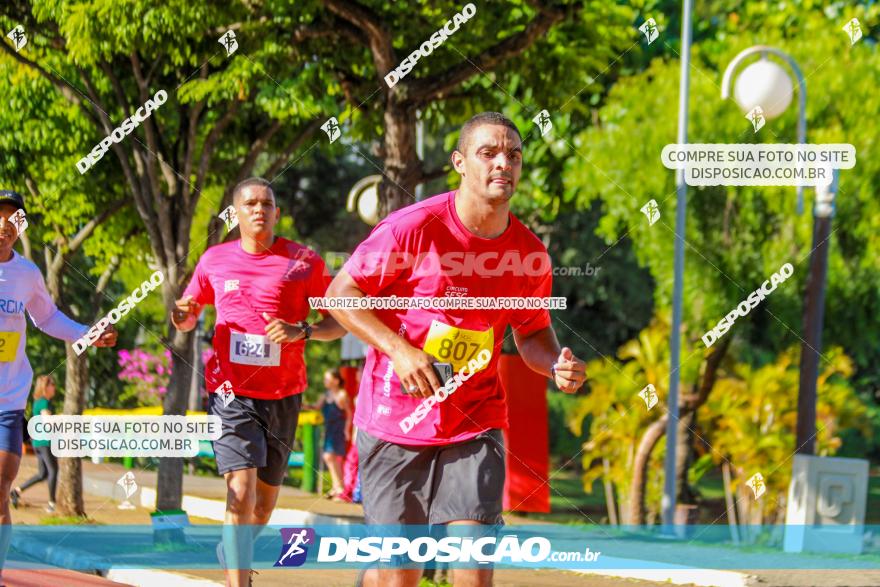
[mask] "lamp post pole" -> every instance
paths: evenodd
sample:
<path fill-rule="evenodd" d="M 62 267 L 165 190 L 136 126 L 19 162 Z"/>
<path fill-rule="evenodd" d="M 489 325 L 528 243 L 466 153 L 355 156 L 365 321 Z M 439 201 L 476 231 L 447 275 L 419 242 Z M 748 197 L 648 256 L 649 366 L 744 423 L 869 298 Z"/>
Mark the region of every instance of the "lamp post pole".
<path fill-rule="evenodd" d="M 803 322 L 803 338 L 800 367 L 796 437 L 796 454 L 814 455 L 818 367 L 821 350 L 821 338 L 824 309 L 824 292 L 827 270 L 828 244 L 835 207 L 834 201 L 839 175 L 835 169 L 832 175 L 832 185 L 817 186 L 814 213 L 814 227 L 809 271 L 804 299 Z M 798 65 L 790 55 L 773 47 L 760 45 L 746 49 L 738 54 L 727 67 L 722 83 L 722 98 L 728 98 L 732 74 L 744 59 L 756 53 L 775 55 L 788 64 L 797 80 L 799 89 L 798 143 L 804 144 L 806 137 L 806 124 L 805 109 L 807 96 L 805 80 Z M 798 186 L 798 215 L 803 211 L 803 186 Z"/>
<path fill-rule="evenodd" d="M 835 208 L 834 200 L 837 189 L 838 173 L 836 169 L 833 173 L 833 183 L 829 186 L 817 186 L 816 191 L 816 202 L 814 208 L 814 225 L 809 272 L 805 295 L 803 323 L 804 338 L 801 354 L 796 435 L 796 453 L 810 455 L 815 453 L 816 413 L 818 367 L 821 350 L 821 340 L 824 312 L 824 294 L 828 260 L 829 240 Z"/>
<path fill-rule="evenodd" d="M 421 111 L 417 111 L 416 132 L 416 146 L 417 156 L 421 165 L 424 165 L 424 123 Z M 423 182 L 419 182 L 416 186 L 415 191 L 415 197 L 417 202 L 423 200 L 425 187 Z"/>
<path fill-rule="evenodd" d="M 680 340 L 682 315 L 685 229 L 687 194 L 684 169 L 677 169 L 676 174 L 676 216 L 674 254 L 673 308 L 670 353 L 670 373 L 668 403 L 669 418 L 667 422 L 664 491 L 662 501 L 662 522 L 665 534 L 672 534 L 675 521 L 676 496 L 676 454 L 679 413 L 678 391 L 680 378 Z M 682 145 L 688 142 L 687 128 L 688 117 L 692 0 L 683 0 L 682 17 L 679 103 L 677 143 Z"/>

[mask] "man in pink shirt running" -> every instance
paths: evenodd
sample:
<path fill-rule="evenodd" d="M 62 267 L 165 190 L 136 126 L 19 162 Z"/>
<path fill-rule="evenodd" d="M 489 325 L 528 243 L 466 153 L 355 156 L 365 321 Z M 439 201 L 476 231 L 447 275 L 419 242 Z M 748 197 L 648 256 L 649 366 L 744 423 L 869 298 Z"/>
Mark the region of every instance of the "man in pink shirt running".
<path fill-rule="evenodd" d="M 573 394 L 585 382 L 585 364 L 557 342 L 548 309 L 331 309 L 331 314 L 351 332 L 371 345 L 366 361 L 355 416 L 366 522 L 385 525 L 457 525 L 502 524 L 502 496 L 505 472 L 502 430 L 508 426 L 505 394 L 498 377 L 497 366 L 505 331 L 510 324 L 519 353 L 531 369 L 553 379 L 559 390 Z M 508 207 L 522 171 L 522 141 L 515 124 L 501 114 L 488 112 L 474 116 L 462 128 L 452 162 L 462 181 L 459 190 L 432 197 L 388 215 L 356 250 L 329 287 L 327 297 L 376 297 L 421 298 L 502 297 L 547 298 L 551 295 L 552 276 L 549 255 L 540 240 L 511 214 Z M 364 575 L 364 585 L 417 586 L 421 570 L 371 569 Z M 454 584 L 491 585 L 492 568 L 454 569 Z M 455 378 L 440 382 L 432 363 L 451 363 Z"/>
<path fill-rule="evenodd" d="M 213 344 L 215 353 L 205 368 L 206 386 L 210 394 L 209 413 L 222 417 L 222 437 L 213 442 L 218 471 L 227 481 L 226 532 L 226 548 L 218 544 L 218 559 L 227 570 L 228 584 L 235 587 L 249 583 L 252 542 L 271 516 L 288 464 L 307 379 L 304 352 L 306 340 L 334 341 L 345 333 L 342 327 L 330 316 L 312 325 L 305 322 L 310 309 L 308 297 L 323 296 L 330 279 L 321 256 L 305 246 L 274 235 L 274 228 L 280 216 L 269 181 L 255 177 L 238 184 L 232 194 L 242 238 L 208 248 L 198 263 L 190 283 L 172 313 L 172 322 L 181 332 L 193 329 L 203 305 L 214 304 L 217 314 Z"/>

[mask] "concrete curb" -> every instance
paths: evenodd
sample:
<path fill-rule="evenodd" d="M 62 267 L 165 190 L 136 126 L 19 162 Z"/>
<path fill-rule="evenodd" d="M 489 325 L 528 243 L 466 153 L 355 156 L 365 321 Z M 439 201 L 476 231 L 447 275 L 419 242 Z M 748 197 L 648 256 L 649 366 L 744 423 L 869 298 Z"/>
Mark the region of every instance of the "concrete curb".
<path fill-rule="evenodd" d="M 103 557 L 81 550 L 65 546 L 52 545 L 29 537 L 23 537 L 17 536 L 11 546 L 12 549 L 52 566 L 74 570 L 85 573 L 106 577 L 108 571 L 111 567 L 110 561 Z"/>
<path fill-rule="evenodd" d="M 336 525 L 353 523 L 351 518 L 324 515 L 297 509 L 283 508 L 276 508 L 269 521 L 269 525 Z M 215 499 L 205 498 L 184 494 L 181 507 L 187 514 L 212 520 L 223 522 L 225 518 L 225 502 Z M 115 483 L 108 481 L 84 479 L 85 490 L 95 495 L 122 500 L 123 496 L 120 489 Z M 132 500 L 142 507 L 155 510 L 157 495 L 156 489 L 148 486 L 140 486 L 138 495 Z"/>
<path fill-rule="evenodd" d="M 215 587 L 224 583 L 196 577 L 180 573 L 141 569 L 111 569 L 107 576 L 108 579 L 137 587 L 154 587 L 158 585 L 166 585 L 176 587 Z"/>
<path fill-rule="evenodd" d="M 191 576 L 181 573 L 144 569 L 112 569 L 110 560 L 85 551 L 69 547 L 53 545 L 28 537 L 17 537 L 12 549 L 51 566 L 75 570 L 82 573 L 100 576 L 112 581 L 140 587 L 153 587 L 157 585 L 172 585 L 176 587 L 214 587 L 223 583 Z"/>

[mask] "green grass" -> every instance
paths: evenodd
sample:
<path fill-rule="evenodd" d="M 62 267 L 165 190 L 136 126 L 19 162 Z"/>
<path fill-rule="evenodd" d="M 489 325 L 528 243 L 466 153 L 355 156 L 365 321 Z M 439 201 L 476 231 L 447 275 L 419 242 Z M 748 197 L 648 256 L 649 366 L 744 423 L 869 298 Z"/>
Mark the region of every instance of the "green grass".
<path fill-rule="evenodd" d="M 705 500 L 725 500 L 723 478 L 720 472 L 710 471 L 704 475 L 696 485 L 696 488 L 700 496 Z"/>
<path fill-rule="evenodd" d="M 287 477 L 284 479 L 283 484 L 284 485 L 296 488 L 301 488 L 303 479 L 303 468 L 289 468 Z M 327 470 L 322 471 L 323 481 L 323 488 L 325 492 L 330 490 L 332 486 L 330 475 Z"/>
<path fill-rule="evenodd" d="M 39 524 L 42 525 L 52 526 L 59 525 L 104 525 L 104 524 L 87 517 L 73 516 L 48 516 L 40 519 Z"/>
<path fill-rule="evenodd" d="M 868 492 L 866 510 L 866 524 L 880 524 L 880 475 L 875 474 L 874 476 L 869 476 Z"/>
<path fill-rule="evenodd" d="M 551 513 L 547 514 L 537 513 L 519 513 L 515 514 L 531 519 L 562 524 L 589 524 L 593 522 L 601 524 L 609 524 L 606 507 L 604 488 L 601 482 L 597 481 L 591 494 L 585 492 L 580 478 L 574 470 L 563 470 L 555 473 L 550 481 L 550 490 Z M 722 474 L 717 470 L 712 470 L 702 477 L 696 485 L 696 489 L 706 506 L 710 503 L 716 508 L 724 509 L 724 492 Z M 869 478 L 868 498 L 866 509 L 866 524 L 880 524 L 880 476 L 876 473 Z"/>
<path fill-rule="evenodd" d="M 573 470 L 562 470 L 552 474 L 550 482 L 550 497 L 551 513 L 519 513 L 515 514 L 531 519 L 562 524 L 589 524 L 593 523 L 608 524 L 604 489 L 601 482 L 595 482 L 593 491 L 590 495 L 584 491 L 580 476 Z"/>

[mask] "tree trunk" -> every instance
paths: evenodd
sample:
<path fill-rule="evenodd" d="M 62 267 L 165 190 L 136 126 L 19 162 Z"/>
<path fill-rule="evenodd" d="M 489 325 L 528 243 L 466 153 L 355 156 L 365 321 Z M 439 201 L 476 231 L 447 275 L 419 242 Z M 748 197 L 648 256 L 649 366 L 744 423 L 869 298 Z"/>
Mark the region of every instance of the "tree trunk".
<path fill-rule="evenodd" d="M 49 248 L 44 248 L 46 267 L 45 279 L 47 290 L 58 308 L 68 316 L 72 316 L 69 308 L 62 299 L 62 278 L 68 264 L 67 260 L 95 230 L 123 206 L 124 200 L 120 199 L 109 206 L 79 229 L 73 238 L 64 242 L 65 250 L 51 253 Z M 61 458 L 59 464 L 59 476 L 56 494 L 58 511 L 64 515 L 73 516 L 85 516 L 82 486 L 82 470 L 80 458 Z M 88 354 L 77 355 L 70 344 L 66 344 L 65 400 L 62 413 L 66 415 L 81 415 L 85 406 L 85 397 L 89 382 Z M 94 295 L 93 308 L 100 308 L 99 301 L 109 282 L 119 265 L 119 257 L 114 257 L 99 279 Z M 78 312 L 71 317 L 83 322 L 93 310 L 86 312 Z M 29 260 L 33 261 L 29 246 L 25 250 Z M 133 233 L 123 239 L 123 247 L 130 237 Z"/>
<path fill-rule="evenodd" d="M 692 393 L 683 395 L 681 399 L 678 423 L 676 454 L 676 503 L 695 505 L 697 495 L 688 482 L 687 477 L 688 471 L 693 461 L 696 417 L 697 410 L 706 402 L 718 378 L 718 372 L 722 361 L 726 355 L 733 337 L 725 337 L 724 341 L 715 347 L 706 360 L 705 367 L 699 380 L 693 387 Z"/>
<path fill-rule="evenodd" d="M 173 330 L 174 334 L 170 348 L 172 355 L 173 365 L 167 392 L 163 405 L 163 414 L 168 415 L 185 415 L 193 372 L 190 361 L 192 354 L 192 347 L 194 340 L 194 331 L 183 333 Z M 183 458 L 173 457 L 159 459 L 156 510 L 163 510 L 180 509 L 182 502 Z"/>
<path fill-rule="evenodd" d="M 740 534 L 745 544 L 751 544 L 753 539 L 752 532 L 752 524 L 751 520 L 752 516 L 751 505 L 751 490 L 743 483 L 737 483 L 737 493 L 738 498 L 736 503 L 738 519 L 740 524 Z M 737 474 L 737 479 L 742 479 L 741 475 Z"/>
<path fill-rule="evenodd" d="M 384 149 L 385 178 L 380 187 L 380 214 L 383 218 L 389 213 L 415 202 L 415 188 L 421 177 L 422 165 L 416 151 L 416 127 L 417 120 L 415 108 L 400 105 L 393 96 L 389 98 L 384 117 L 385 126 Z"/>
<path fill-rule="evenodd" d="M 693 459 L 694 435 L 693 431 L 696 413 L 695 408 L 680 412 L 678 424 L 676 455 L 676 494 L 678 504 L 696 505 L 696 496 L 688 481 L 688 471 Z"/>
<path fill-rule="evenodd" d="M 629 503 L 630 513 L 627 525 L 641 525 L 645 523 L 644 506 L 644 497 L 647 478 L 647 469 L 651 454 L 659 439 L 665 435 L 665 428 L 669 415 L 664 413 L 664 416 L 652 423 L 643 435 L 636 452 L 633 469 L 633 474 L 630 487 Z"/>
<path fill-rule="evenodd" d="M 726 506 L 728 522 L 730 528 L 732 540 L 734 544 L 739 544 L 740 540 L 737 523 L 736 511 L 734 501 L 733 494 L 730 488 L 731 482 L 730 465 L 726 460 L 722 464 L 722 471 Z"/>
<path fill-rule="evenodd" d="M 607 458 L 602 459 L 604 473 L 603 482 L 607 509 L 609 518 L 609 523 L 614 526 L 618 526 L 619 522 L 617 512 L 617 508 L 614 493 L 613 485 L 610 479 L 610 464 Z"/>
<path fill-rule="evenodd" d="M 66 516 L 85 516 L 82 479 L 82 468 L 80 458 L 59 458 L 59 473 L 57 493 L 57 509 L 60 514 Z M 64 415 L 81 415 L 85 406 L 85 392 L 87 388 L 89 379 L 87 355 L 77 355 L 69 343 L 66 347 L 67 358 L 66 365 L 66 384 L 63 411 Z"/>

